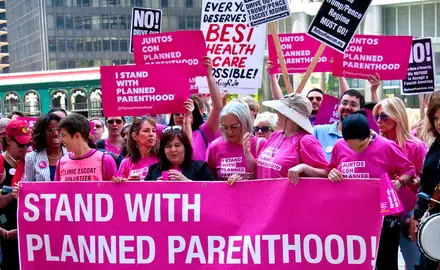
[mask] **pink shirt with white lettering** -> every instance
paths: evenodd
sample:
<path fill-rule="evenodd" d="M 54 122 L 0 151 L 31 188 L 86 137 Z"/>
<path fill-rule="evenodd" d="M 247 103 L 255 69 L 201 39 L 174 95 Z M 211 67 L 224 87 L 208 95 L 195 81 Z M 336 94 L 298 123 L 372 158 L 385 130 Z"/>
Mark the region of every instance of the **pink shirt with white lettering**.
<path fill-rule="evenodd" d="M 344 139 L 339 139 L 336 143 L 333 149 L 330 164 L 330 169 L 337 168 L 344 176 L 344 178 L 360 178 L 364 179 L 371 178 L 380 178 L 382 174 L 387 173 L 391 179 L 395 179 L 394 175 L 415 175 L 415 170 L 413 164 L 407 158 L 398 145 L 391 141 L 380 136 L 376 135 L 375 139 L 367 148 L 363 153 L 357 153 L 350 149 Z"/>
<path fill-rule="evenodd" d="M 327 162 L 321 145 L 317 139 L 312 135 L 304 131 L 300 132 L 294 136 L 285 137 L 282 131 L 277 131 L 272 134 L 264 148 L 259 155 L 257 162 L 257 171 L 256 173 L 257 179 L 278 178 L 284 178 L 288 176 L 288 170 L 296 165 L 304 163 L 314 168 L 328 169 L 328 162 Z"/>
<path fill-rule="evenodd" d="M 413 136 L 405 144 L 403 151 L 408 159 L 412 162 L 415 167 L 415 172 L 417 177 L 419 177 L 422 169 L 423 161 L 426 155 L 428 150 L 424 142 L 420 140 Z M 406 186 L 398 190 L 398 194 L 405 209 L 404 215 L 410 211 L 414 208 L 417 198 L 416 193 Z"/>
<path fill-rule="evenodd" d="M 144 180 L 148 172 L 149 165 L 150 166 L 158 162 L 158 160 L 156 156 L 151 156 L 149 157 L 145 157 L 140 159 L 138 163 L 133 163 L 130 158 L 124 158 L 121 163 L 118 171 L 118 175 L 125 178 L 128 178 L 130 174 L 139 174 L 140 172 L 140 180 Z"/>
<path fill-rule="evenodd" d="M 243 146 L 232 143 L 228 141 L 224 141 L 222 137 L 214 141 L 208 148 L 207 159 L 208 166 L 209 166 L 218 180 L 226 180 L 234 174 L 239 174 L 244 179 L 255 179 L 255 172 L 250 170 L 247 165 L 247 162 L 244 153 Z M 258 157 L 257 152 L 264 148 L 265 144 L 267 143 L 266 139 L 253 136 L 251 138 L 251 153 L 254 158 Z M 258 145 L 258 151 L 257 148 L 257 143 Z"/>

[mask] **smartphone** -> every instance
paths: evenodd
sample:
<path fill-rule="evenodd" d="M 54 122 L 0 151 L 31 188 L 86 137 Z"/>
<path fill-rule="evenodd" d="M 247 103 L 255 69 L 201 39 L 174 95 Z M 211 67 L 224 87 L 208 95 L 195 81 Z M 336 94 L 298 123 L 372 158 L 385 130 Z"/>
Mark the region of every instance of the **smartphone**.
<path fill-rule="evenodd" d="M 162 174 L 162 180 L 164 181 L 168 181 L 169 179 L 168 175 L 169 171 L 163 171 Z"/>
<path fill-rule="evenodd" d="M 1 190 L 1 194 L 4 195 L 12 193 L 13 188 L 9 186 L 3 186 L 3 188 Z"/>

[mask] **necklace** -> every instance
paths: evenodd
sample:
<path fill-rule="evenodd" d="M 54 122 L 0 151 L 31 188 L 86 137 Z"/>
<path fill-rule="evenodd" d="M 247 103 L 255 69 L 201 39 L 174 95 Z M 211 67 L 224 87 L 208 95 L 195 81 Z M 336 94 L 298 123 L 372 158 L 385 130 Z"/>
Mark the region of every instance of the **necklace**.
<path fill-rule="evenodd" d="M 15 160 L 12 156 L 11 157 L 7 151 L 3 153 L 6 155 L 9 159 L 12 159 L 10 160 L 17 164 L 18 163 L 16 159 Z"/>
<path fill-rule="evenodd" d="M 48 154 L 47 158 L 48 156 L 48 159 L 54 160 L 57 160 L 63 155 L 61 154 L 57 157 L 50 157 Z"/>

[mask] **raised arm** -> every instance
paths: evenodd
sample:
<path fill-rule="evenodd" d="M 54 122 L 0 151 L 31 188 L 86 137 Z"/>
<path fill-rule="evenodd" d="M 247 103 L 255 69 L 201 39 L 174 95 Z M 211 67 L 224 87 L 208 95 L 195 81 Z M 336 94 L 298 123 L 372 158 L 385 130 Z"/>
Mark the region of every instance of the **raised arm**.
<path fill-rule="evenodd" d="M 345 91 L 349 90 L 349 86 L 346 79 L 343 77 L 338 77 L 340 93 L 340 96 L 342 96 Z"/>
<path fill-rule="evenodd" d="M 370 91 L 371 89 L 371 95 L 372 101 L 378 102 L 379 100 L 378 101 L 377 91 L 380 85 L 381 79 L 380 81 L 380 76 L 376 73 L 377 74 L 368 77 L 368 81 L 371 85 Z"/>
<path fill-rule="evenodd" d="M 279 85 L 278 82 L 278 80 L 275 74 L 271 74 L 270 77 L 270 84 L 273 100 L 280 100 L 283 96 L 282 90 Z M 269 74 L 269 70 L 273 67 L 273 62 L 271 61 L 267 61 L 266 68 Z"/>
<path fill-rule="evenodd" d="M 207 68 L 208 74 L 207 78 L 208 80 L 208 85 L 212 103 L 212 108 L 208 116 L 207 123 L 206 121 L 207 125 L 211 130 L 213 134 L 218 133 L 220 123 L 219 122 L 220 113 L 223 107 L 223 103 L 221 94 L 218 87 L 212 74 L 213 65 L 211 59 L 208 57 L 204 57 L 205 61 L 204 63 Z"/>

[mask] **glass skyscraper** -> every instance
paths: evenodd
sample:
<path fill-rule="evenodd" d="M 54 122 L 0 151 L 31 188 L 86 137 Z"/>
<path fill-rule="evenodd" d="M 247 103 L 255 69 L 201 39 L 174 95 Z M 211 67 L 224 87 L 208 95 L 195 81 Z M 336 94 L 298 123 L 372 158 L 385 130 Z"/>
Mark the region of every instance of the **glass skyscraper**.
<path fill-rule="evenodd" d="M 162 26 L 163 32 L 184 29 L 200 29 L 201 0 L 6 0 L 6 5 L 8 25 L 8 36 L 11 72 L 21 72 L 88 67 L 106 65 L 115 65 L 133 63 L 133 56 L 128 53 L 131 18 L 131 10 L 133 6 L 140 7 L 157 8 L 163 10 Z"/>

